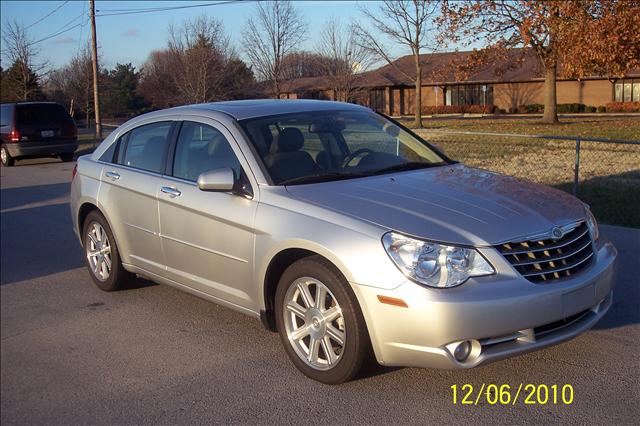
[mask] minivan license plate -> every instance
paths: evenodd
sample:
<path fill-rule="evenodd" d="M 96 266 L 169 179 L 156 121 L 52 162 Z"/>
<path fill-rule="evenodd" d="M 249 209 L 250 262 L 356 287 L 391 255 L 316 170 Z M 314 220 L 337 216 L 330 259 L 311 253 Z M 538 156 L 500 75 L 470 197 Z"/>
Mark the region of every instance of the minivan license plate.
<path fill-rule="evenodd" d="M 44 130 L 46 131 L 41 131 L 41 136 L 44 137 L 53 137 L 54 135 L 54 131 L 52 130 Z"/>

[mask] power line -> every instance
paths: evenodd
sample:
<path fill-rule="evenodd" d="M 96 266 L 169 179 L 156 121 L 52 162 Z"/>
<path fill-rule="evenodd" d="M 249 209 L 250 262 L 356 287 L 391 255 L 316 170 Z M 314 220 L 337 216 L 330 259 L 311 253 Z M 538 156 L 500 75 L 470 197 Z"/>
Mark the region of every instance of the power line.
<path fill-rule="evenodd" d="M 159 12 L 200 7 L 205 7 L 244 2 L 247 0 L 229 0 L 225 1 L 221 1 L 210 3 L 180 6 L 164 7 L 149 8 L 127 9 L 102 9 L 97 11 L 96 17 L 103 17 L 110 16 L 134 14 Z M 109 13 L 102 13 L 107 12 Z"/>
<path fill-rule="evenodd" d="M 46 15 L 28 26 L 24 28 L 25 30 L 30 28 L 41 22 L 47 18 L 52 15 L 68 3 L 69 3 L 69 0 L 65 1 L 50 12 Z"/>
<path fill-rule="evenodd" d="M 79 55 L 82 42 L 84 25 L 86 21 L 83 19 L 81 23 L 80 30 L 80 34 L 78 40 L 78 44 L 76 52 L 76 56 L 78 56 Z M 82 16 L 85 16 L 86 8 L 86 1 L 83 1 L 83 7 Z"/>
<path fill-rule="evenodd" d="M 72 30 L 83 24 L 85 20 L 68 28 L 67 27 L 73 23 L 79 18 L 83 17 L 82 14 L 77 16 L 58 29 L 53 33 L 47 36 L 33 42 L 29 43 L 29 45 L 34 45 L 41 42 L 45 41 L 62 34 Z"/>

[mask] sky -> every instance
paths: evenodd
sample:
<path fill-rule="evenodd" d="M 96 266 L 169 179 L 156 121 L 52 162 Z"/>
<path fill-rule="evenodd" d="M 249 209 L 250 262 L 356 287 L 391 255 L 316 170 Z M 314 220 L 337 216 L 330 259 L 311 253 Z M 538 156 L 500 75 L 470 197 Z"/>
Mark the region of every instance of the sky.
<path fill-rule="evenodd" d="M 118 10 L 206 4 L 216 1 L 104 1 L 96 0 L 96 23 L 102 67 L 111 68 L 118 63 L 131 63 L 138 68 L 145 61 L 151 51 L 164 48 L 167 41 L 167 28 L 172 23 L 177 24 L 205 13 L 221 20 L 236 47 L 240 47 L 241 33 L 247 18 L 255 11 L 255 1 L 239 1 L 210 6 L 146 13 L 98 16 L 102 14 L 114 13 Z M 15 20 L 26 26 L 29 37 L 35 41 L 56 35 L 36 44 L 41 50 L 39 61 L 47 61 L 52 68 L 63 66 L 90 40 L 91 34 L 87 18 L 81 19 L 88 16 L 88 1 L 75 0 L 67 2 L 57 0 L 49 1 L 13 1 L 1 0 L 0 5 L 0 24 L 4 30 L 7 23 Z M 362 17 L 359 7 L 363 2 L 347 1 L 294 1 L 294 5 L 300 12 L 308 25 L 307 38 L 298 49 L 303 50 L 313 50 L 319 38 L 323 23 L 332 17 L 337 17 L 345 24 Z M 397 47 L 392 53 L 397 56 L 409 53 Z M 377 7 L 373 1 L 363 5 L 369 8 Z M 2 68 L 10 66 L 2 57 Z"/>

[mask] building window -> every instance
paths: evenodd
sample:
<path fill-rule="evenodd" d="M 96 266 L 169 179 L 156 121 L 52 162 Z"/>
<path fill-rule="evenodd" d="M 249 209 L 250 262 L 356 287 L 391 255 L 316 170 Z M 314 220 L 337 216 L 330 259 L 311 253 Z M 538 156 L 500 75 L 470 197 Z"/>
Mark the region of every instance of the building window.
<path fill-rule="evenodd" d="M 640 79 L 624 79 L 618 80 L 615 84 L 615 102 L 640 102 Z"/>
<path fill-rule="evenodd" d="M 493 85 L 467 84 L 465 85 L 454 85 L 445 87 L 446 93 L 445 99 L 446 105 L 493 105 Z"/>
<path fill-rule="evenodd" d="M 370 91 L 370 107 L 374 110 L 380 112 L 385 112 L 384 91 L 383 89 L 375 89 Z"/>

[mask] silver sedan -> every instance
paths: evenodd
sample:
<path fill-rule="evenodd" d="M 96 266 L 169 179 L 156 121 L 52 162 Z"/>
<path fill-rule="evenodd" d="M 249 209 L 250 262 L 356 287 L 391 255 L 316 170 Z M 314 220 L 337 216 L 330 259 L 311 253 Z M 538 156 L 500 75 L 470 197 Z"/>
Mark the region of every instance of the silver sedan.
<path fill-rule="evenodd" d="M 458 163 L 401 125 L 364 107 L 337 102 L 258 100 L 216 103 L 179 107 L 142 115 L 116 129 L 93 154 L 78 159 L 71 188 L 71 212 L 74 228 L 84 249 L 89 272 L 97 287 L 108 292 L 123 288 L 138 275 L 174 287 L 261 319 L 266 328 L 279 333 L 285 349 L 295 366 L 312 379 L 335 385 L 353 378 L 370 355 L 383 365 L 447 368 L 467 368 L 556 344 L 574 337 L 593 326 L 610 308 L 616 248 L 599 236 L 598 225 L 586 205 L 565 192 Z"/>

